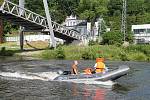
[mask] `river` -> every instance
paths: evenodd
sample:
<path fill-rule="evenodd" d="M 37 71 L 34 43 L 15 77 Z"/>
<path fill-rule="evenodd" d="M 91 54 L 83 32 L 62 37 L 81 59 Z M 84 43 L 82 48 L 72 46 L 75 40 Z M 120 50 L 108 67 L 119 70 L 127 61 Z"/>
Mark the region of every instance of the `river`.
<path fill-rule="evenodd" d="M 79 83 L 64 82 L 60 82 L 50 81 L 52 78 L 57 76 L 57 75 L 56 71 L 61 70 L 70 70 L 70 65 L 71 65 L 73 61 L 65 60 L 38 60 L 28 59 L 28 60 L 23 58 L 19 59 L 9 58 L 1 58 L 0 61 L 0 100 L 150 100 L 150 63 L 146 62 L 125 62 L 111 61 L 107 61 L 105 62 L 107 66 L 111 69 L 115 69 L 116 68 L 120 65 L 126 65 L 130 67 L 131 69 L 128 75 L 124 76 L 117 80 L 116 79 L 117 84 L 113 85 L 113 87 L 109 88 L 96 84 L 94 85 Z M 84 68 L 93 66 L 95 62 L 96 61 L 89 60 L 85 61 L 81 60 L 80 62 L 79 60 L 79 70 L 83 70 Z"/>

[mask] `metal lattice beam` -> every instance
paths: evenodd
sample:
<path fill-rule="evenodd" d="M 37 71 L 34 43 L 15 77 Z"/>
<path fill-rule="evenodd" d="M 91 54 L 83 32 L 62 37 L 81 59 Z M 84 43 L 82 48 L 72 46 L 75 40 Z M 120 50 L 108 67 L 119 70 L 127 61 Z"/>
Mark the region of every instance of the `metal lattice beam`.
<path fill-rule="evenodd" d="M 124 35 L 124 42 L 126 39 L 126 15 L 127 7 L 126 9 L 127 3 L 127 1 L 125 0 L 123 0 L 123 7 L 122 14 L 122 18 L 121 31 Z"/>
<path fill-rule="evenodd" d="M 4 0 L 4 1 L 1 7 L 0 8 L 0 15 L 4 18 L 8 20 L 9 20 L 14 23 L 17 22 L 17 24 L 19 24 L 19 20 L 24 21 L 24 23 L 23 22 L 21 23 L 23 27 L 28 27 L 28 25 L 29 24 L 31 29 L 32 29 L 32 25 L 34 25 L 34 29 L 35 31 L 37 26 L 39 28 L 37 29 L 38 31 L 40 27 L 43 31 L 45 31 L 49 28 L 48 26 L 47 19 L 44 17 L 29 10 L 21 7 L 7 0 Z M 71 38 L 77 40 L 81 40 L 81 41 L 87 37 L 78 32 L 79 31 L 71 30 L 69 29 L 64 26 L 61 25 L 53 21 L 52 22 L 52 26 L 54 31 Z M 23 11 L 25 13 L 21 14 L 19 13 L 19 10 Z M 7 17 L 11 17 L 11 19 L 10 19 Z M 16 21 L 14 20 L 12 19 L 16 19 Z M 26 23 L 27 23 L 27 24 L 24 24 Z"/>

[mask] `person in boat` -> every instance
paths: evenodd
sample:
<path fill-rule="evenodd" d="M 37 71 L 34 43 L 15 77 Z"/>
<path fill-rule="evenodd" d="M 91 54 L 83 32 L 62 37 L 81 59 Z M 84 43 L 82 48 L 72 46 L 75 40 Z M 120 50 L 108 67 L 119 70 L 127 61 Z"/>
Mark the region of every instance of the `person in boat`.
<path fill-rule="evenodd" d="M 72 67 L 71 73 L 74 74 L 78 74 L 78 68 L 77 64 L 78 66 L 78 61 L 74 61 Z"/>
<path fill-rule="evenodd" d="M 98 73 L 105 73 L 106 66 L 105 66 L 104 62 L 104 58 L 96 58 L 96 62 L 95 67 L 94 65 L 95 71 L 93 72 Z"/>
<path fill-rule="evenodd" d="M 83 69 L 84 73 L 85 74 L 92 74 L 93 71 L 92 68 L 86 68 L 84 71 Z"/>

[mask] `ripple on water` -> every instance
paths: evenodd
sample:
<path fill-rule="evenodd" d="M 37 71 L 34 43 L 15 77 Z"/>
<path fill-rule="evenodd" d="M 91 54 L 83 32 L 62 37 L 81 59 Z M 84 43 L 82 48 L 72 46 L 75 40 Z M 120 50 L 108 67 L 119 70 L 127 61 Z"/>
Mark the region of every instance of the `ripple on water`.
<path fill-rule="evenodd" d="M 114 88 L 109 89 L 96 85 L 80 84 L 68 82 L 63 82 L 45 81 L 38 79 L 31 79 L 19 78 L 15 79 L 0 75 L 0 98 L 8 100 L 35 100 L 33 99 L 40 100 L 53 100 L 51 99 L 58 100 L 149 100 L 150 98 L 150 82 L 149 78 L 150 74 L 150 63 L 144 62 L 106 62 L 106 65 L 113 69 L 117 68 L 117 66 L 122 65 L 128 65 L 131 69 L 131 70 L 128 75 L 121 78 L 117 80 L 117 84 L 112 87 Z M 4 72 L 8 74 L 7 72 L 13 73 L 17 72 L 22 74 L 20 76 L 27 73 L 32 76 L 33 74 L 37 76 L 36 77 L 40 76 L 47 77 L 52 77 L 50 76 L 54 73 L 48 73 L 58 70 L 70 70 L 70 66 L 72 63 L 72 61 L 62 60 L 53 60 L 49 61 L 37 60 L 24 60 L 22 61 L 12 61 L 14 62 L 9 61 L 1 62 L 0 65 L 0 73 Z M 94 65 L 95 61 L 79 61 L 79 68 L 80 70 L 85 68 Z"/>

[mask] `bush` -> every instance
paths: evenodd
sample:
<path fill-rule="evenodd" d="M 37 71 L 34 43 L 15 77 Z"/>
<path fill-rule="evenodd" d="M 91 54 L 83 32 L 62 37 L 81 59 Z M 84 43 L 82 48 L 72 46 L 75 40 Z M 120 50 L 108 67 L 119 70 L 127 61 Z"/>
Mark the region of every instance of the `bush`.
<path fill-rule="evenodd" d="M 99 44 L 98 43 L 98 41 L 96 41 L 90 40 L 88 45 L 91 46 Z"/>
<path fill-rule="evenodd" d="M 106 32 L 108 33 L 104 33 L 102 36 L 103 40 L 102 43 L 105 44 L 111 45 L 119 43 L 123 44 L 121 43 L 123 43 L 122 38 L 123 40 L 123 34 L 119 32 Z"/>
<path fill-rule="evenodd" d="M 38 55 L 41 57 L 45 59 L 55 59 L 56 58 L 55 55 L 56 55 L 54 50 L 46 50 L 44 51 L 43 51 L 41 55 Z"/>
<path fill-rule="evenodd" d="M 93 54 L 89 52 L 86 52 L 82 54 L 82 58 L 85 60 L 93 59 L 94 55 Z"/>
<path fill-rule="evenodd" d="M 134 52 L 130 53 L 127 55 L 129 60 L 136 61 L 146 61 L 147 60 L 147 56 L 144 54 L 139 52 L 133 53 Z"/>
<path fill-rule="evenodd" d="M 148 45 L 132 45 L 130 46 L 126 49 L 129 53 L 129 51 L 136 52 L 141 52 L 148 56 L 150 56 L 150 46 Z"/>
<path fill-rule="evenodd" d="M 64 59 L 65 58 L 65 54 L 63 48 L 62 47 L 58 47 L 56 50 L 56 58 L 60 59 Z"/>
<path fill-rule="evenodd" d="M 14 52 L 15 51 L 6 50 L 6 48 L 4 47 L 2 47 L 0 52 L 0 56 L 13 56 Z"/>
<path fill-rule="evenodd" d="M 121 52 L 120 54 L 119 52 L 119 56 L 122 61 L 128 61 L 128 58 L 125 52 Z"/>

